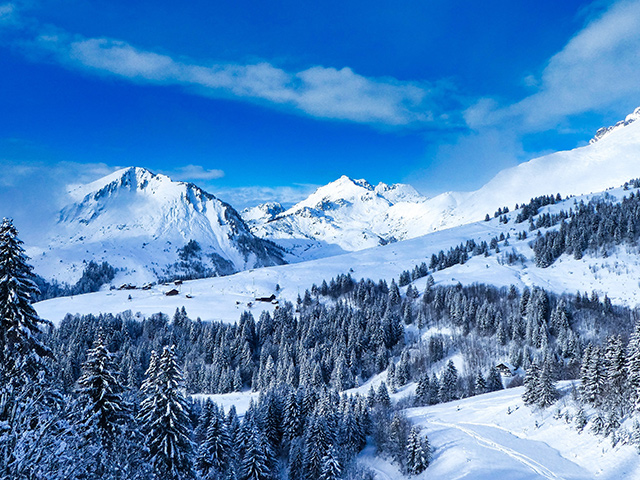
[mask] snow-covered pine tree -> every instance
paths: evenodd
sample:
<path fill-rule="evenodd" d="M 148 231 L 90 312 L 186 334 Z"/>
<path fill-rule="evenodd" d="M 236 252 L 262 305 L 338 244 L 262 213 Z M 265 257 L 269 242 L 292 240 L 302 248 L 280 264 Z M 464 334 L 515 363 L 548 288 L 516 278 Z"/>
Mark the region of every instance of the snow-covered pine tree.
<path fill-rule="evenodd" d="M 253 428 L 249 434 L 248 444 L 241 463 L 239 473 L 239 480 L 267 480 L 272 478 L 270 460 L 271 454 L 268 443 L 257 429 Z"/>
<path fill-rule="evenodd" d="M 141 439 L 135 438 L 135 429 L 130 407 L 123 397 L 123 389 L 118 378 L 118 374 L 113 357 L 106 347 L 103 338 L 100 334 L 88 352 L 86 361 L 82 364 L 82 373 L 77 383 L 77 391 L 81 410 L 79 415 L 78 430 L 84 439 L 89 450 L 87 457 L 87 466 L 88 474 L 97 478 L 133 478 L 139 462 L 138 449 L 133 446 Z"/>
<path fill-rule="evenodd" d="M 39 339 L 40 327 L 50 323 L 39 318 L 31 303 L 38 290 L 33 280 L 32 267 L 27 263 L 28 259 L 22 246 L 23 242 L 19 239 L 17 230 L 11 221 L 5 218 L 0 225 L 0 383 L 3 389 L 18 387 L 35 380 L 40 372 L 45 369 L 45 358 L 51 356 L 51 352 Z"/>
<path fill-rule="evenodd" d="M 173 347 L 165 347 L 161 356 L 153 355 L 147 374 L 147 378 L 142 386 L 142 390 L 145 395 L 139 416 L 146 438 L 149 460 L 158 478 L 177 480 L 189 479 L 194 478 L 193 461 L 193 447 L 190 437 L 191 422 L 189 416 L 189 406 L 183 394 L 183 380 L 182 373 L 176 361 Z"/>
<path fill-rule="evenodd" d="M 492 392 L 501 390 L 504 388 L 500 374 L 496 368 L 492 366 L 487 377 L 487 382 L 486 389 L 488 392 Z"/>
<path fill-rule="evenodd" d="M 32 279 L 33 275 L 16 229 L 11 220 L 4 219 L 0 225 L 0 461 L 0 477 L 5 478 L 45 478 L 50 479 L 69 478 L 81 471 L 83 467 L 72 459 L 70 453 L 79 446 L 78 438 L 64 419 L 72 416 L 71 409 L 67 408 L 62 397 L 52 384 L 46 359 L 53 355 L 40 339 L 41 327 L 50 323 L 39 318 L 31 303 L 38 290 Z"/>
<path fill-rule="evenodd" d="M 537 404 L 539 400 L 540 389 L 539 386 L 540 368 L 538 364 L 533 361 L 526 371 L 524 379 L 524 391 L 522 396 L 523 402 L 527 405 Z"/>
<path fill-rule="evenodd" d="M 452 360 L 450 360 L 447 365 L 445 370 L 442 376 L 442 380 L 440 384 L 440 388 L 439 397 L 442 402 L 447 402 L 453 400 L 457 398 L 457 387 L 458 377 L 457 370 Z"/>
<path fill-rule="evenodd" d="M 110 449 L 114 441 L 122 432 L 127 423 L 132 420 L 129 407 L 123 398 L 123 388 L 119 382 L 118 375 L 113 356 L 108 350 L 104 342 L 104 338 L 100 334 L 88 352 L 86 361 L 82 364 L 82 373 L 78 381 L 77 393 L 80 397 L 80 402 L 83 408 L 80 429 L 87 438 L 98 443 L 106 449 Z"/>
<path fill-rule="evenodd" d="M 204 441 L 201 445 L 198 453 L 197 464 L 202 478 L 208 480 L 217 480 L 230 466 L 230 458 L 232 445 L 228 433 L 227 426 L 221 413 L 216 407 L 211 414 Z"/>
<path fill-rule="evenodd" d="M 376 395 L 376 402 L 384 407 L 389 407 L 391 404 L 389 393 L 386 384 L 383 380 L 378 388 Z"/>
<path fill-rule="evenodd" d="M 537 405 L 543 408 L 545 408 L 553 404 L 558 397 L 558 392 L 555 387 L 555 369 L 550 353 L 545 358 L 539 374 L 538 386 L 539 390 Z"/>
<path fill-rule="evenodd" d="M 409 474 L 413 475 L 417 475 L 423 472 L 429 465 L 429 451 L 428 441 L 423 442 L 420 437 L 420 433 L 418 427 L 413 427 L 410 432 L 407 442 L 407 450 L 406 467 Z"/>
<path fill-rule="evenodd" d="M 634 331 L 630 338 L 627 350 L 627 365 L 629 392 L 629 398 L 631 403 L 636 410 L 640 411 L 640 317 L 637 317 L 635 322 Z"/>
<path fill-rule="evenodd" d="M 338 453 L 333 445 L 324 456 L 322 459 L 322 469 L 321 474 L 319 480 L 339 480 L 342 472 L 342 468 L 339 461 L 338 457 Z"/>
<path fill-rule="evenodd" d="M 475 382 L 475 394 L 477 395 L 485 393 L 487 390 L 486 382 L 484 376 L 483 376 L 481 371 L 478 371 Z"/>
<path fill-rule="evenodd" d="M 623 410 L 618 413 L 622 414 L 626 409 L 627 393 L 627 367 L 626 353 L 621 336 L 617 335 L 608 338 L 605 350 L 606 393 L 606 400 L 611 409 L 617 406 Z"/>
<path fill-rule="evenodd" d="M 417 385 L 415 395 L 415 404 L 418 406 L 423 406 L 428 404 L 429 400 L 429 378 L 428 373 L 424 373 L 420 378 Z"/>
<path fill-rule="evenodd" d="M 581 387 L 583 400 L 593 405 L 598 406 L 604 401 L 605 379 L 605 367 L 600 347 L 595 346 L 591 346 L 591 349 L 585 352 L 583 359 L 583 364 L 581 369 L 582 373 L 582 383 Z"/>

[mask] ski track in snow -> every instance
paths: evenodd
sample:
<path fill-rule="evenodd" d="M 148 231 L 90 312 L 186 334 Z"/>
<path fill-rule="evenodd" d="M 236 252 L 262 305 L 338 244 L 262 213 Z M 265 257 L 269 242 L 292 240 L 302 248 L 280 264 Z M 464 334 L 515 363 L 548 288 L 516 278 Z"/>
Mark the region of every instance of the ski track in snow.
<path fill-rule="evenodd" d="M 529 468 L 541 477 L 550 480 L 564 480 L 582 478 L 573 476 L 569 477 L 560 476 L 556 474 L 544 465 L 528 456 L 515 450 L 485 437 L 473 430 L 465 427 L 460 424 L 456 424 L 434 421 L 433 420 L 432 424 L 456 429 L 466 434 L 474 439 L 479 444 L 486 447 L 501 452 L 523 464 Z M 567 462 L 572 464 L 576 469 L 580 469 L 580 467 L 565 459 Z M 584 480 L 590 478 L 585 473 Z M 465 423 L 465 425 L 475 425 L 470 423 Z M 507 431 L 508 434 L 514 437 L 514 435 Z M 495 427 L 485 426 L 488 428 L 493 428 Z"/>

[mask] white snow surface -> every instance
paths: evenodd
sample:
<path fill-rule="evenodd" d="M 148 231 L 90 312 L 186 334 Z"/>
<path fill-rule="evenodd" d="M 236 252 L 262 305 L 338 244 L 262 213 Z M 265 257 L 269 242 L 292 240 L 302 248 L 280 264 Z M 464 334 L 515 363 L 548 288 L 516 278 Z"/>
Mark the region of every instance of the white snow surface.
<path fill-rule="evenodd" d="M 640 176 L 640 122 L 634 122 L 640 115 L 640 108 L 616 126 L 607 129 L 598 141 L 586 146 L 537 158 L 500 172 L 482 188 L 472 192 L 448 192 L 429 198 L 421 196 L 409 185 L 379 185 L 374 187 L 364 180 L 354 180 L 345 176 L 319 189 L 307 198 L 279 215 L 259 218 L 253 213 L 251 228 L 256 235 L 273 240 L 290 249 L 293 255 L 287 260 L 299 261 L 372 247 L 394 241 L 414 238 L 436 231 L 478 221 L 506 206 L 512 210 L 516 204 L 526 203 L 533 197 L 559 193 L 563 196 L 587 194 L 604 190 Z"/>
<path fill-rule="evenodd" d="M 581 434 L 562 418 L 553 418 L 556 411 L 575 413 L 568 393 L 552 407 L 545 410 L 525 406 L 521 398 L 523 387 L 509 389 L 433 406 L 404 410 L 410 420 L 422 428 L 422 433 L 427 435 L 433 449 L 433 462 L 424 473 L 414 478 L 436 480 L 489 480 L 498 479 L 521 480 L 594 480 L 640 479 L 640 457 L 633 446 L 619 444 L 613 448 L 610 439 L 588 433 L 589 424 Z M 359 456 L 360 463 L 372 468 L 379 480 L 404 478 L 396 466 L 382 459 L 374 457 L 372 448 Z M 567 393 L 571 386 L 570 382 L 559 382 L 560 389 Z"/>

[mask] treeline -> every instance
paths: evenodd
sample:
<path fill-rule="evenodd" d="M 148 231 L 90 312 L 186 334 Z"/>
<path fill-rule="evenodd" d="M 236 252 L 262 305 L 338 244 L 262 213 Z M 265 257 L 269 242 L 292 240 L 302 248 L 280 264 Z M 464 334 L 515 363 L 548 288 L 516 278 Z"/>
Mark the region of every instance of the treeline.
<path fill-rule="evenodd" d="M 38 275 L 32 275 L 32 279 L 38 287 L 38 292 L 34 296 L 34 301 L 40 301 L 56 297 L 76 295 L 95 292 L 99 291 L 102 286 L 111 282 L 115 277 L 117 270 L 106 262 L 99 264 L 91 260 L 85 267 L 81 277 L 73 286 L 66 283 L 60 283 L 54 280 L 48 281 Z"/>
<path fill-rule="evenodd" d="M 604 199 L 595 199 L 586 204 L 582 201 L 572 210 L 562 217 L 558 216 L 546 226 L 550 226 L 560 223 L 560 227 L 556 230 L 549 231 L 535 239 L 532 243 L 537 265 L 544 268 L 550 266 L 564 253 L 571 254 L 578 260 L 587 252 L 597 253 L 602 252 L 605 256 L 607 250 L 623 243 L 637 246 L 640 235 L 640 191 L 626 196 L 619 203 L 613 203 Z"/>

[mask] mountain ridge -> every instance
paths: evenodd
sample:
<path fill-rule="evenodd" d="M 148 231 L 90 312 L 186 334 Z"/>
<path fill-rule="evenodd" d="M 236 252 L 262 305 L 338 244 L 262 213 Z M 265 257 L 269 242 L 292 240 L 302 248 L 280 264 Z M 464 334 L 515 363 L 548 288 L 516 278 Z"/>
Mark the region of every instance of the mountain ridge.
<path fill-rule="evenodd" d="M 246 224 L 232 206 L 191 183 L 173 181 L 168 177 L 140 167 L 127 167 L 87 185 L 75 188 L 70 195 L 77 200 L 62 209 L 55 227 L 38 255 L 32 255 L 37 269 L 45 277 L 68 282 L 78 276 L 83 264 L 90 260 L 107 262 L 122 271 L 121 277 L 140 282 L 148 282 L 164 277 L 189 277 L 196 273 L 188 271 L 195 267 L 201 275 L 223 275 L 249 268 L 280 264 L 284 262 L 280 248 L 253 235 Z M 200 247 L 188 255 L 180 250 L 192 240 Z"/>

